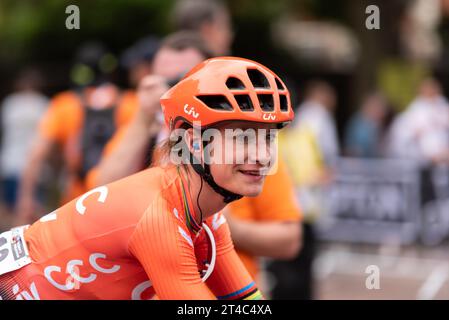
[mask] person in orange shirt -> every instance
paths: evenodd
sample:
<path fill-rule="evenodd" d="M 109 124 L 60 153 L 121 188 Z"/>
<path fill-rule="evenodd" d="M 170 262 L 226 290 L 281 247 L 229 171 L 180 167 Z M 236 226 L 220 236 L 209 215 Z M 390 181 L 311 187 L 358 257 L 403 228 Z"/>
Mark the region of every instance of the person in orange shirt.
<path fill-rule="evenodd" d="M 206 60 L 192 69 L 185 77 L 162 96 L 161 101 L 165 122 L 170 131 L 170 136 L 156 151 L 155 166 L 115 182 L 95 188 L 45 216 L 30 226 L 23 226 L 0 234 L 0 299 L 147 299 L 156 296 L 161 299 L 261 299 L 262 295 L 234 250 L 226 218 L 219 212 L 229 203 L 245 196 L 256 196 L 262 191 L 264 180 L 276 158 L 275 138 L 277 131 L 290 123 L 294 116 L 287 89 L 277 87 L 276 83 L 282 83 L 276 74 L 261 64 L 247 59 L 232 57 L 221 57 Z M 235 97 L 241 93 L 224 85 L 230 77 L 238 77 L 245 85 L 245 92 L 252 97 L 251 108 L 238 102 Z M 255 140 L 236 139 L 242 130 L 253 132 Z M 206 133 L 210 129 L 224 139 L 207 140 Z M 208 150 L 225 156 L 216 158 L 224 162 L 210 161 Z M 226 111 L 214 98 L 226 97 Z M 262 99 L 271 96 L 273 104 L 265 104 Z M 264 79 L 269 87 L 259 87 L 260 79 Z M 228 130 L 238 134 L 230 138 L 225 134 Z M 258 80 L 248 76 L 257 72 Z M 224 143 L 231 141 L 231 148 L 226 147 Z"/>
<path fill-rule="evenodd" d="M 63 203 L 68 201 L 85 192 L 84 179 L 85 174 L 97 161 L 107 140 L 111 137 L 115 129 L 128 122 L 136 109 L 137 97 L 131 92 L 120 93 L 119 89 L 110 81 L 114 67 L 113 57 L 100 43 L 92 42 L 82 46 L 77 54 L 72 74 L 74 82 L 78 84 L 79 89 L 63 92 L 57 95 L 51 100 L 50 105 L 43 117 L 28 157 L 26 166 L 21 181 L 18 204 L 16 209 L 19 223 L 26 223 L 33 220 L 33 215 L 37 214 L 37 208 L 34 196 L 34 192 L 40 172 L 48 156 L 55 145 L 60 146 L 67 171 L 66 185 L 63 192 Z"/>

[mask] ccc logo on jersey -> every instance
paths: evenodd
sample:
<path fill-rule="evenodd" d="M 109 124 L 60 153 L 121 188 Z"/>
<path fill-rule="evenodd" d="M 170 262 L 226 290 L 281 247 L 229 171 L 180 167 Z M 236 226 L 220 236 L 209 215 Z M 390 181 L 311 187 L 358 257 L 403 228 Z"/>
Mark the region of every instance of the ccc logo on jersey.
<path fill-rule="evenodd" d="M 79 284 L 81 283 L 86 284 L 95 281 L 97 277 L 97 273 L 91 273 L 86 277 L 81 277 L 80 275 L 79 268 L 85 264 L 82 260 L 75 259 L 71 260 L 67 263 L 65 272 L 68 276 L 65 283 L 61 284 L 56 281 L 52 275 L 54 273 L 62 273 L 62 268 L 58 266 L 47 266 L 44 270 L 45 277 L 52 285 L 60 290 L 64 291 L 68 291 L 76 289 L 79 289 Z M 101 253 L 94 253 L 89 256 L 89 263 L 92 268 L 99 273 L 110 274 L 120 271 L 120 265 L 113 265 L 112 267 L 108 268 L 101 267 L 98 263 L 98 259 L 106 259 L 106 255 Z"/>

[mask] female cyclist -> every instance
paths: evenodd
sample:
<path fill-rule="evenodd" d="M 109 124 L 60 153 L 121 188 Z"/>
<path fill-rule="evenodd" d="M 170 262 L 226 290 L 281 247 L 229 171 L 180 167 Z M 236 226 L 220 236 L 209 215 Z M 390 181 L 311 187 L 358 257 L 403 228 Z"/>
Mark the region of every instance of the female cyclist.
<path fill-rule="evenodd" d="M 281 128 L 293 119 L 293 113 L 289 100 L 289 93 L 280 78 L 264 66 L 249 60 L 231 57 L 222 57 L 207 60 L 195 67 L 176 85 L 163 95 L 161 102 L 167 127 L 178 139 L 170 139 L 157 149 L 157 163 L 151 168 L 110 184 L 93 189 L 42 218 L 30 226 L 15 228 L 0 235 L 0 299 L 150 299 L 156 295 L 161 299 L 259 299 L 261 295 L 234 250 L 225 218 L 218 212 L 230 202 L 245 196 L 254 196 L 261 192 L 264 178 L 276 154 L 257 136 L 257 153 L 249 145 L 255 142 L 244 138 L 243 148 L 231 147 L 231 163 L 207 161 L 209 156 L 229 151 L 225 146 L 225 140 L 215 137 L 207 141 L 196 135 L 194 128 L 199 128 L 201 132 L 213 128 L 225 137 L 225 132 L 251 129 L 271 141 L 270 129 Z M 181 154 L 182 163 L 173 161 Z"/>

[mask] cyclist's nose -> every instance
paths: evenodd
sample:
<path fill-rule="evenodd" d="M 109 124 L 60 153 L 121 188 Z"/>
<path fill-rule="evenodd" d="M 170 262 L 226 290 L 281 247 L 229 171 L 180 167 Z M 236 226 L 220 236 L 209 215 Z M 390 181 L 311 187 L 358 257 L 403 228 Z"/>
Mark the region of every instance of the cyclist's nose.
<path fill-rule="evenodd" d="M 260 141 L 259 143 L 258 141 L 256 148 L 248 148 L 248 162 L 251 164 L 259 164 L 262 166 L 267 166 L 271 163 L 272 157 L 273 148 L 269 145 L 271 144 L 264 141 Z"/>

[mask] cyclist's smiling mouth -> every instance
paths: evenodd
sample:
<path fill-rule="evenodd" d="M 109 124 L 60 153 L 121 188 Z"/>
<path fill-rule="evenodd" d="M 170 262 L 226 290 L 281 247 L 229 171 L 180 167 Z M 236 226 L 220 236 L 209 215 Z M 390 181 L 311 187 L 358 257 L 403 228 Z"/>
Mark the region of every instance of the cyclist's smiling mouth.
<path fill-rule="evenodd" d="M 244 176 L 246 180 L 246 181 L 257 182 L 261 182 L 265 178 L 267 171 L 268 170 L 258 169 L 238 169 L 237 172 Z"/>

